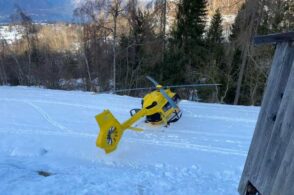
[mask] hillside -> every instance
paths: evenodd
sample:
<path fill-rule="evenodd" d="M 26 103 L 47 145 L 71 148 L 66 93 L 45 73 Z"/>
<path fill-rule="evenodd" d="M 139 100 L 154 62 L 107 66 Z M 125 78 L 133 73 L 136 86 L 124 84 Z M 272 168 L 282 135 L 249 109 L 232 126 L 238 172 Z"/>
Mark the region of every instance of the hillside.
<path fill-rule="evenodd" d="M 183 116 L 177 123 L 171 124 L 168 128 L 162 127 L 152 127 L 143 123 L 138 124 L 146 130 L 141 133 L 126 131 L 118 148 L 114 153 L 107 155 L 100 149 L 95 147 L 95 139 L 99 131 L 94 116 L 108 107 L 121 122 L 129 117 L 128 111 L 139 106 L 141 100 L 137 98 L 104 94 L 94 95 L 92 93 L 49 90 L 25 87 L 0 87 L 0 162 L 0 174 L 4 176 L 0 181 L 0 192 L 12 194 L 143 194 L 213 194 L 223 195 L 237 194 L 237 187 L 244 164 L 259 110 L 258 107 L 231 106 L 214 104 L 206 104 L 183 101 L 179 104 L 183 111 Z"/>
<path fill-rule="evenodd" d="M 225 15 L 236 15 L 242 3 L 246 1 L 244 0 L 208 0 L 208 7 L 210 14 L 214 14 L 213 13 L 216 9 L 220 9 L 222 14 Z"/>
<path fill-rule="evenodd" d="M 72 21 L 73 11 L 82 1 L 80 0 L 47 0 L 43 1 L 35 0 L 29 0 L 29 2 L 24 0 L 0 0 L 0 23 L 9 23 L 11 20 L 10 15 L 14 13 L 16 8 L 19 7 L 29 15 L 36 21 L 43 22 L 50 22 L 63 21 L 68 22 Z M 244 0 L 208 0 L 208 8 L 210 16 L 219 7 L 224 15 L 235 15 L 240 5 Z M 172 9 L 176 7 L 173 4 L 178 0 L 168 0 L 171 8 Z M 147 2 L 152 0 L 139 0 L 139 2 Z M 170 12 L 174 12 L 173 10 Z M 173 13 L 170 14 L 173 15 Z"/>

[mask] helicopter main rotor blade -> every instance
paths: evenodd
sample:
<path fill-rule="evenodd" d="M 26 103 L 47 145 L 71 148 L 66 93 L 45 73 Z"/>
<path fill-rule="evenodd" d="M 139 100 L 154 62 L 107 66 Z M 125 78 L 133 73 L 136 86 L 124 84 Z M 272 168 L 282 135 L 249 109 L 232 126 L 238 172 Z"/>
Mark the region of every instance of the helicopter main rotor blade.
<path fill-rule="evenodd" d="M 160 84 L 151 77 L 150 76 L 146 76 L 147 79 L 151 81 L 154 85 L 155 87 Z"/>
<path fill-rule="evenodd" d="M 157 88 L 155 87 L 150 87 L 148 88 L 140 88 L 126 89 L 117 90 L 114 92 L 125 92 L 132 91 L 147 90 L 154 90 Z"/>
<path fill-rule="evenodd" d="M 222 84 L 190 84 L 186 85 L 178 85 L 168 86 L 164 86 L 164 88 L 182 88 L 197 87 L 210 87 L 219 86 Z"/>
<path fill-rule="evenodd" d="M 200 87 L 208 87 L 221 86 L 221 84 L 189 84 L 187 85 L 177 85 L 167 86 L 163 86 L 164 89 L 169 88 L 188 88 L 197 87 L 195 88 Z M 149 90 L 153 90 L 158 89 L 155 87 L 148 87 L 144 88 L 137 88 L 127 89 L 123 89 L 117 90 L 113 92 L 114 91 L 106 91 L 98 92 L 102 94 L 105 93 L 127 92 L 132 91 Z M 158 86 L 158 84 L 155 80 L 150 77 L 148 79 L 150 78 L 151 80 L 150 80 L 153 84 L 157 84 Z M 154 81 L 151 81 L 152 79 Z"/>
<path fill-rule="evenodd" d="M 151 81 L 154 85 L 154 87 L 137 88 L 127 89 L 114 90 L 116 91 L 114 92 L 126 92 L 131 91 L 146 90 L 153 90 L 158 89 L 155 87 L 158 87 L 156 86 L 160 84 L 151 77 L 150 76 L 146 76 L 147 79 Z"/>
<path fill-rule="evenodd" d="M 158 88 L 160 92 L 167 100 L 171 105 L 172 107 L 176 109 L 177 107 L 178 109 L 178 107 L 175 102 L 171 99 L 165 91 L 160 84 L 151 77 L 150 76 L 146 76 L 147 79 L 150 80 L 155 86 L 157 90 Z M 159 88 L 158 87 L 159 85 Z"/>
<path fill-rule="evenodd" d="M 164 89 L 161 88 L 160 91 L 161 94 L 166 98 L 173 108 L 178 108 L 177 104 L 173 101 L 171 97 L 169 97 L 167 93 L 166 93 Z"/>

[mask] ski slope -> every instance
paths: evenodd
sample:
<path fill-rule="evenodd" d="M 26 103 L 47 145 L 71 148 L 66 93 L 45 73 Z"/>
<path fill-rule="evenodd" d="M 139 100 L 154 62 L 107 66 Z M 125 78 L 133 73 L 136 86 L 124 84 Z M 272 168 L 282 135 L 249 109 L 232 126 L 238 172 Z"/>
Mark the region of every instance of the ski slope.
<path fill-rule="evenodd" d="M 110 109 L 120 122 L 129 118 L 129 110 L 141 106 L 141 99 L 123 96 L 105 94 L 97 95 L 87 92 L 50 90 L 27 87 L 6 87 L 0 87 L 0 194 L 137 194 L 141 195 L 152 194 L 156 195 L 161 194 L 224 195 L 237 194 L 237 188 L 251 140 L 259 111 L 259 107 L 249 107 L 199 103 L 183 101 L 179 104 L 183 111 L 183 116 L 177 123 L 171 124 L 168 128 L 162 127 L 152 127 L 147 124 L 139 123 L 146 130 L 141 133 L 130 131 L 126 131 L 117 150 L 108 155 L 95 146 L 96 139 L 99 129 L 93 116 L 106 109 Z M 38 174 L 39 170 L 52 174 L 47 177 Z"/>

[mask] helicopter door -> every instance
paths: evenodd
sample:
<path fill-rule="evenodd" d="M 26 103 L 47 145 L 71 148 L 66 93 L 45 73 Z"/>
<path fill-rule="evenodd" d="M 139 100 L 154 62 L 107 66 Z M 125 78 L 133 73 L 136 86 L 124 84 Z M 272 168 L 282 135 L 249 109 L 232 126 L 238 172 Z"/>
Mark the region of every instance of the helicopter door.
<path fill-rule="evenodd" d="M 160 113 L 156 113 L 152 115 L 147 115 L 146 118 L 146 122 L 153 122 L 153 123 L 162 121 L 162 119 Z"/>

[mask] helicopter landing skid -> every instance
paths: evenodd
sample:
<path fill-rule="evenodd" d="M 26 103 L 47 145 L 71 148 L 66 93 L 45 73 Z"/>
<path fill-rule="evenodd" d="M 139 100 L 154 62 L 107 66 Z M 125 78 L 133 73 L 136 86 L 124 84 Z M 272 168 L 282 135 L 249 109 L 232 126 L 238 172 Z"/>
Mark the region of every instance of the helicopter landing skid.
<path fill-rule="evenodd" d="M 182 116 L 182 111 L 178 111 L 178 113 L 176 110 L 168 121 L 166 127 L 167 127 L 172 123 L 177 122 Z"/>

